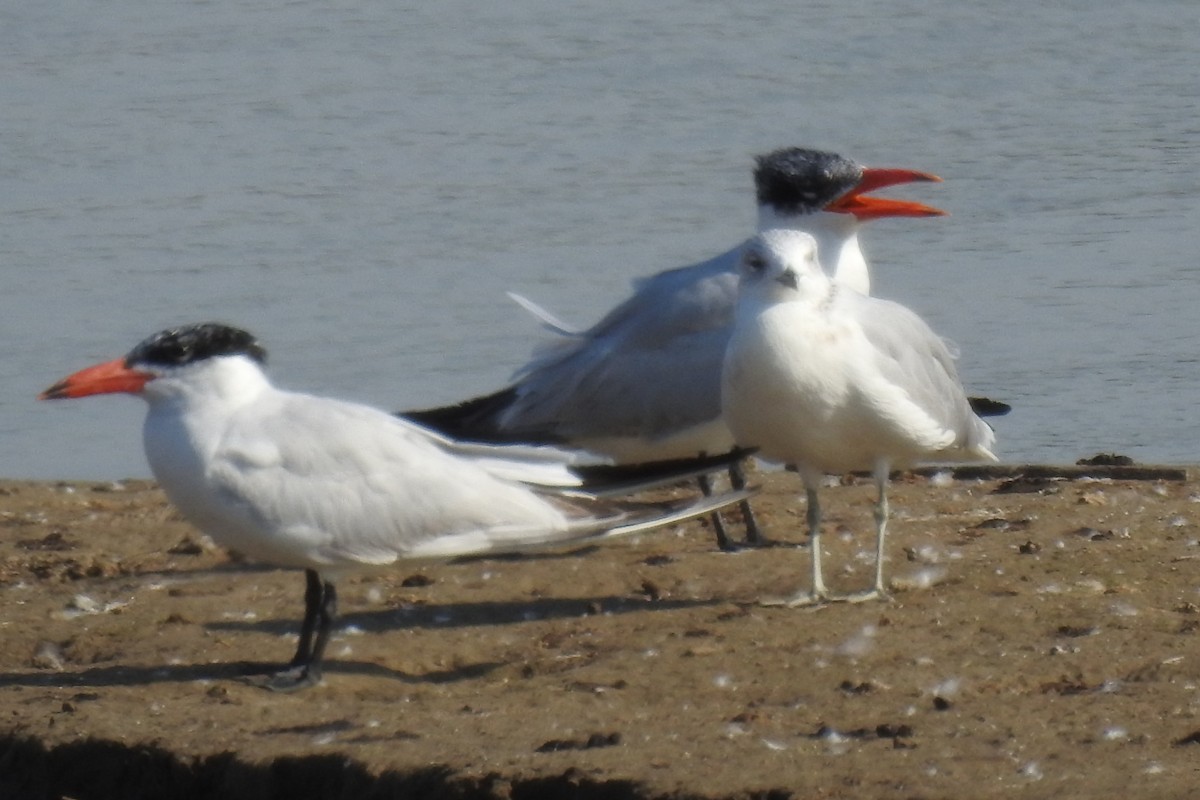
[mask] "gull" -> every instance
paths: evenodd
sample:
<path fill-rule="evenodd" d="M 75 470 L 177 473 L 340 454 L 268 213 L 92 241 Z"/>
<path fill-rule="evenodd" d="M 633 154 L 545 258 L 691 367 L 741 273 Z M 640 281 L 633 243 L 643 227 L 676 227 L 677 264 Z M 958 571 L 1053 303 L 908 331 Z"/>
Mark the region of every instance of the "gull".
<path fill-rule="evenodd" d="M 721 365 L 731 332 L 737 288 L 737 265 L 745 245 L 741 244 L 703 263 L 662 272 L 637 282 L 634 294 L 585 331 L 577 331 L 523 297 L 514 298 L 560 337 L 537 350 L 531 361 L 515 373 L 513 384 L 495 393 L 448 407 L 400 412 L 405 416 L 461 439 L 564 444 L 608 456 L 622 464 L 728 452 L 735 442 L 721 416 Z M 919 203 L 867 195 L 879 188 L 916 181 L 940 181 L 936 176 L 915 170 L 865 167 L 834 153 L 803 148 L 785 148 L 757 157 L 754 173 L 760 229 L 789 228 L 813 234 L 836 267 L 836 279 L 865 294 L 870 288 L 870 273 L 857 236 L 864 222 L 887 217 L 925 217 L 943 215 L 941 210 Z M 762 537 L 747 502 L 742 507 L 749 542 L 758 543 Z M 719 548 L 735 549 L 718 515 L 713 515 Z M 739 462 L 729 469 L 734 488 L 746 483 Z M 707 476 L 701 478 L 701 487 L 708 491 Z"/>
<path fill-rule="evenodd" d="M 722 379 L 723 415 L 739 445 L 757 447 L 761 457 L 796 466 L 805 485 L 812 568 L 811 588 L 790 598 L 786 604 L 796 606 L 830 600 L 862 601 L 885 596 L 883 545 L 888 517 L 887 487 L 890 467 L 924 461 L 995 460 L 993 430 L 973 412 L 958 377 L 951 351 L 918 315 L 900 304 L 867 296 L 829 278 L 821 268 L 816 239 L 795 230 L 769 230 L 753 239 L 742 256 L 736 318 L 725 357 Z M 824 473 L 871 470 L 879 494 L 875 507 L 876 557 L 873 587 L 854 595 L 831 596 L 824 583 L 821 570 L 819 484 Z"/>
<path fill-rule="evenodd" d="M 269 688 L 288 691 L 321 682 L 324 653 L 337 610 L 335 580 L 349 571 L 415 559 L 445 559 L 462 555 L 507 552 L 634 533 L 700 515 L 749 496 L 743 490 L 701 502 L 633 503 L 600 498 L 614 492 L 612 484 L 592 492 L 581 475 L 580 456 L 552 448 L 461 443 L 372 407 L 275 388 L 265 374 L 266 351 L 250 333 L 220 323 L 203 323 L 164 330 L 145 339 L 125 356 L 78 371 L 43 391 L 41 399 L 73 398 L 125 392 L 141 397 L 149 405 L 143 428 L 144 450 L 155 478 L 184 517 L 217 542 L 266 563 L 306 571 L 305 609 L 298 648 L 289 665 L 265 680 Z M 625 487 L 629 491 L 662 481 L 643 472 L 644 480 Z"/>

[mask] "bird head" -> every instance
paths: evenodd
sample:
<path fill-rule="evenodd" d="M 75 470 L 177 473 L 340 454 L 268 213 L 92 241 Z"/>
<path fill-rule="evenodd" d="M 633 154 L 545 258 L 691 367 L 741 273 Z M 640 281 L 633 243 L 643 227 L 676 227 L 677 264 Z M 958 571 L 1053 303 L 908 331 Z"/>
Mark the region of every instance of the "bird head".
<path fill-rule="evenodd" d="M 163 330 L 145 339 L 124 356 L 82 369 L 55 383 L 39 395 L 39 399 L 69 399 L 101 394 L 123 393 L 142 395 L 153 381 L 181 374 L 221 356 L 245 356 L 260 366 L 266 363 L 266 351 L 253 336 L 245 331 L 218 323 L 201 323 Z"/>

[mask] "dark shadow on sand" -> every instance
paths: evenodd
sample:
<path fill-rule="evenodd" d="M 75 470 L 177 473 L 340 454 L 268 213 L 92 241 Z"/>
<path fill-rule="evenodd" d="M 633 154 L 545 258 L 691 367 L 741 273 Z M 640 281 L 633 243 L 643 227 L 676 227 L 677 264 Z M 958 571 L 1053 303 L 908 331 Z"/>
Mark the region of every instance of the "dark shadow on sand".
<path fill-rule="evenodd" d="M 567 599 L 546 598 L 515 601 L 413 605 L 362 611 L 345 611 L 338 620 L 337 628 L 352 626 L 368 633 L 379 633 L 399 629 L 451 629 L 467 627 L 519 624 L 533 621 L 648 612 L 658 612 L 717 605 L 723 601 L 712 599 L 682 600 L 656 600 L 624 596 Z M 223 620 L 206 623 L 207 629 L 223 632 L 254 632 L 278 635 L 296 631 L 299 625 L 298 617 L 266 620 Z"/>
<path fill-rule="evenodd" d="M 483 776 L 458 775 L 447 765 L 438 764 L 405 770 L 374 771 L 338 752 L 279 757 L 263 764 L 229 752 L 199 757 L 176 754 L 158 744 L 118 742 L 90 739 L 48 746 L 30 736 L 0 734 L 0 798 L 170 798 L 174 800 L 265 800 L 279 798 L 382 800 L 389 798 L 437 798 L 443 800 L 648 800 L 658 798 L 633 781 L 594 779 L 571 767 L 558 774 L 518 778 L 491 774 Z"/>
<path fill-rule="evenodd" d="M 343 614 L 334 631 L 350 625 L 366 632 L 379 633 L 408 628 L 449 629 L 486 625 L 506 625 L 538 620 L 572 618 L 601 614 L 619 614 L 718 605 L 718 600 L 654 600 L 609 596 L 597 598 L 527 600 L 516 602 L 458 603 L 393 608 Z M 40 670 L 0 673 L 0 687 L 17 686 L 67 688 L 78 687 L 128 686 L 205 681 L 238 681 L 254 684 L 252 677 L 281 668 L 282 662 L 236 662 L 146 666 L 112 665 L 51 672 Z M 322 666 L 328 680 L 340 675 L 372 676 L 410 683 L 444 683 L 479 678 L 506 664 L 498 661 L 483 662 L 417 675 L 397 671 L 378 664 L 333 657 Z M 280 636 L 298 631 L 299 619 L 211 622 L 206 625 L 210 630 Z"/>
<path fill-rule="evenodd" d="M 282 668 L 282 662 L 233 662 L 154 666 L 113 665 L 61 672 L 33 671 L 18 673 L 0 673 L 0 687 L 16 686 L 58 688 L 91 688 L 118 686 L 140 686 L 169 683 L 212 682 L 239 682 L 255 686 L 255 678 Z M 409 684 L 445 683 L 481 677 L 502 666 L 505 662 L 484 662 L 416 675 L 398 671 L 374 663 L 330 658 L 322 667 L 328 681 L 340 675 L 356 675 L 393 679 Z M 85 695 L 83 701 L 90 699 Z"/>

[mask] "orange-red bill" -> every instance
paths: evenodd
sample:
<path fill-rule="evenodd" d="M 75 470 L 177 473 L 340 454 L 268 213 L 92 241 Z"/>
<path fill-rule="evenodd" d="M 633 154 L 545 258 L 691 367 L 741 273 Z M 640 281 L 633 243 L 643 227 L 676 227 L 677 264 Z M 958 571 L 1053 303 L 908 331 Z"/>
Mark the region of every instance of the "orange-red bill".
<path fill-rule="evenodd" d="M 920 181 L 941 182 L 940 178 L 929 173 L 897 168 L 864 168 L 862 179 L 855 187 L 826 207 L 827 211 L 851 214 L 862 220 L 890 217 L 922 217 L 947 215 L 943 210 L 917 202 L 867 196 L 866 193 L 890 186 Z"/>
<path fill-rule="evenodd" d="M 38 396 L 40 400 L 75 398 L 107 393 L 139 393 L 148 381 L 155 377 L 151 374 L 132 369 L 127 366 L 124 358 L 119 358 L 80 370 L 54 384 Z"/>

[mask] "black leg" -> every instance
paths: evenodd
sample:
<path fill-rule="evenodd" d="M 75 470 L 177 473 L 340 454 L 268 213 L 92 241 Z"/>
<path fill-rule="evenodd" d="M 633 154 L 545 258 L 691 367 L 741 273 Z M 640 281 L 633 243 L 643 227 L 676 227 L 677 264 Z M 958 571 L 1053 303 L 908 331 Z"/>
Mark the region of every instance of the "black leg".
<path fill-rule="evenodd" d="M 333 624 L 337 617 L 337 599 L 336 588 L 332 580 L 324 583 L 323 599 L 318 618 L 317 632 L 307 672 L 308 676 L 314 684 L 319 682 L 321 678 L 321 667 L 324 655 Z"/>
<path fill-rule="evenodd" d="M 766 542 L 752 510 L 749 500 L 742 500 L 739 505 L 745 527 L 747 543 L 754 545 L 762 545 Z M 739 460 L 729 467 L 729 473 L 731 485 L 735 490 L 742 490 L 746 484 L 746 477 L 742 464 Z"/>
<path fill-rule="evenodd" d="M 719 511 L 712 511 L 711 518 L 719 549 L 723 551 L 734 551 L 738 549 L 729 539 L 724 522 Z M 709 475 L 705 474 L 697 478 L 700 489 L 706 497 L 712 495 L 712 487 Z"/>
<path fill-rule="evenodd" d="M 307 569 L 305 573 L 306 582 L 305 599 L 305 612 L 302 624 L 297 650 L 289 666 L 296 667 L 308 663 L 311 654 L 312 638 L 322 599 L 322 583 L 319 575 L 315 570 Z"/>
<path fill-rule="evenodd" d="M 336 588 L 332 581 L 322 582 L 318 573 L 313 570 L 306 570 L 305 615 L 301 628 L 300 641 L 295 655 L 288 667 L 274 674 L 266 684 L 267 688 L 277 691 L 293 691 L 318 684 L 322 677 L 321 664 L 337 611 Z"/>

